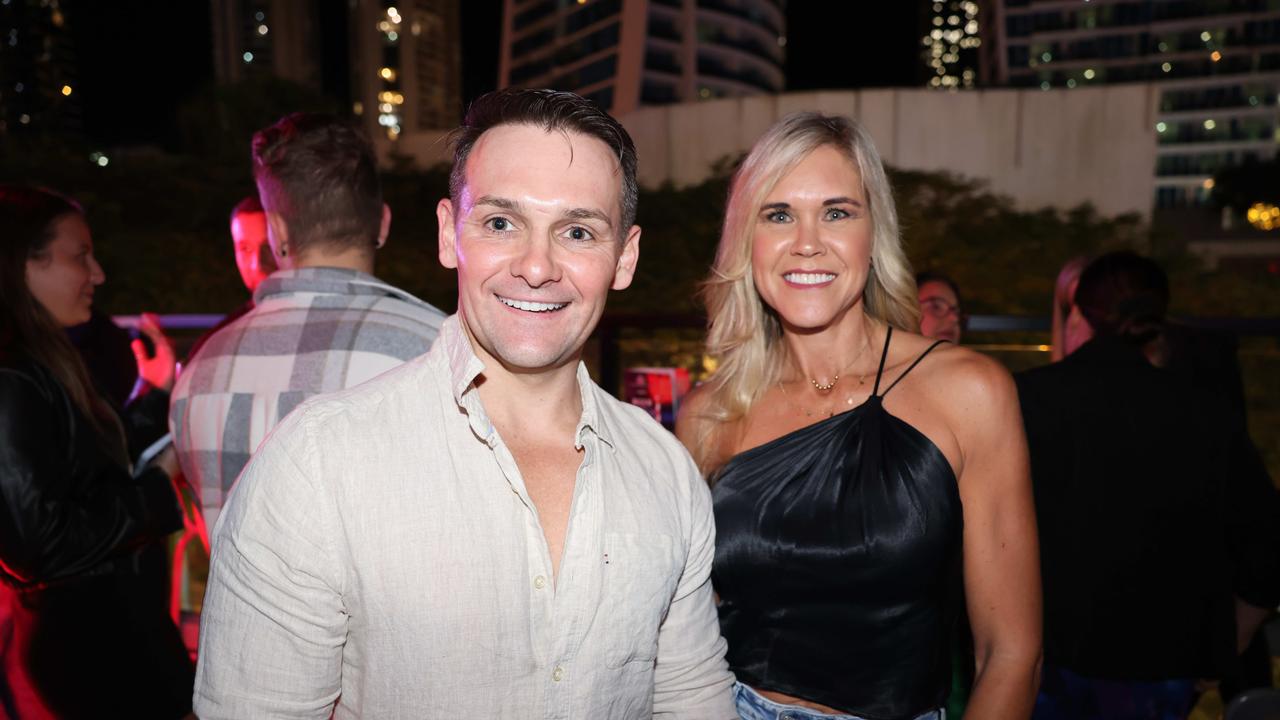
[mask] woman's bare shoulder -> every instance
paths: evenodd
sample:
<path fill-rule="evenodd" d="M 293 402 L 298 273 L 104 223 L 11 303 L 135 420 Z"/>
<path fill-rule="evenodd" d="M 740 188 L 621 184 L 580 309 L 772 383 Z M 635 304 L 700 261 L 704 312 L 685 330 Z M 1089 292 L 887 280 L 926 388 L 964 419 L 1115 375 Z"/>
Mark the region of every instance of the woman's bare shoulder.
<path fill-rule="evenodd" d="M 924 389 L 937 400 L 936 409 L 944 417 L 963 448 L 971 448 L 975 443 L 984 444 L 995 438 L 1007 437 L 1010 431 L 1021 426 L 1021 417 L 1016 387 L 1011 373 L 996 359 L 971 349 L 948 344 L 932 351 L 938 357 L 924 369 Z"/>

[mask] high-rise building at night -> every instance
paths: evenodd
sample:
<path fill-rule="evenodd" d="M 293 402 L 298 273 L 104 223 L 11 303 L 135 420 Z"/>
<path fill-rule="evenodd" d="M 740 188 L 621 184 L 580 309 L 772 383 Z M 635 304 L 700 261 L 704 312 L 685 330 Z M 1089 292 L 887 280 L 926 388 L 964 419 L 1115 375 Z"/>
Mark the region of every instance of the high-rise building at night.
<path fill-rule="evenodd" d="M 215 77 L 219 83 L 229 84 L 259 76 L 272 76 L 317 90 L 323 90 L 320 57 L 324 50 L 316 16 L 307 0 L 213 0 L 211 4 Z"/>
<path fill-rule="evenodd" d="M 459 123 L 462 114 L 459 3 L 449 0 L 359 0 L 354 23 L 358 77 L 354 80 L 360 111 L 394 140 L 404 132 L 451 129 Z"/>
<path fill-rule="evenodd" d="M 0 135 L 12 135 L 56 133 L 63 137 L 80 135 L 83 121 L 77 85 L 75 47 L 59 0 L 6 0 L 0 3 Z"/>
<path fill-rule="evenodd" d="M 1160 209 L 1204 204 L 1213 186 L 1213 174 L 1225 168 L 1274 158 L 1280 148 L 1280 0 L 1215 0 L 1211 1 L 1099 0 L 1069 3 L 1056 0 L 1003 0 L 997 4 L 998 82 L 1016 87 L 1069 90 L 1100 83 L 1153 82 L 1159 88 L 1151 119 L 1158 140 L 1154 205 Z"/>
<path fill-rule="evenodd" d="M 942 89 L 971 89 L 988 79 L 982 76 L 990 63 L 983 63 L 983 26 L 988 20 L 979 3 L 974 0 L 939 0 L 930 4 L 926 34 L 922 37 L 923 58 L 928 70 L 930 87 Z"/>
<path fill-rule="evenodd" d="M 785 14 L 779 0 L 505 0 L 499 78 L 500 87 L 549 87 L 577 92 L 616 114 L 625 114 L 641 106 L 780 92 L 784 89 Z"/>
<path fill-rule="evenodd" d="M 232 83 L 262 74 L 288 80 L 348 103 L 353 113 L 362 118 L 369 132 L 396 140 L 403 132 L 452 128 L 461 117 L 460 29 L 458 3 L 447 0 L 238 0 L 212 0 L 215 74 L 219 82 Z"/>

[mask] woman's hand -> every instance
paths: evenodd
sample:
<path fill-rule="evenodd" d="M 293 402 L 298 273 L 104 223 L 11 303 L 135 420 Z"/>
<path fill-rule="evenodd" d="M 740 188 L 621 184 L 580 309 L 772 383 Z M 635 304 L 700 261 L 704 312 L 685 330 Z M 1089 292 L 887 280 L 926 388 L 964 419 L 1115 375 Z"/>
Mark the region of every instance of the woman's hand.
<path fill-rule="evenodd" d="M 143 313 L 137 328 L 149 338 L 155 350 L 154 356 L 148 355 L 145 343 L 140 339 L 133 339 L 131 346 L 136 360 L 139 376 L 150 385 L 168 392 L 172 390 L 175 377 L 175 367 L 176 361 L 173 346 L 161 329 L 158 316 L 153 313 Z"/>

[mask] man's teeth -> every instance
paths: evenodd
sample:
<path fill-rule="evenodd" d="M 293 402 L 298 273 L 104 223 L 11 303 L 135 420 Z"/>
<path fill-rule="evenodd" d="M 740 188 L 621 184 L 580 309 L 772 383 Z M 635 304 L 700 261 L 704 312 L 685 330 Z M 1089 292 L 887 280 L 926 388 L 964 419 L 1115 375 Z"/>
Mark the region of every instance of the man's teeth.
<path fill-rule="evenodd" d="M 829 273 L 786 273 L 784 277 L 787 281 L 795 284 L 808 285 L 814 285 L 829 282 L 834 280 L 837 275 Z"/>
<path fill-rule="evenodd" d="M 498 299 L 504 304 L 510 307 L 524 311 L 531 312 L 548 312 L 560 309 L 566 306 L 569 303 L 550 303 L 516 300 L 502 297 L 498 295 Z"/>

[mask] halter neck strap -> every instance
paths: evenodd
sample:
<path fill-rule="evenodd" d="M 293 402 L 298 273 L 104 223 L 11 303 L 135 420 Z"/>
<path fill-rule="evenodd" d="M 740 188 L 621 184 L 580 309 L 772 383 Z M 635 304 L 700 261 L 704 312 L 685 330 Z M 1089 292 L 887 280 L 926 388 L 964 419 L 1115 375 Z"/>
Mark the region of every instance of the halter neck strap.
<path fill-rule="evenodd" d="M 932 344 L 914 360 L 908 368 L 901 373 L 885 391 L 882 397 L 887 394 L 933 350 L 948 341 L 942 340 L 937 340 Z"/>
<path fill-rule="evenodd" d="M 878 368 L 872 393 L 873 396 L 879 394 L 879 388 L 890 344 L 893 328 L 891 325 L 886 325 L 887 330 L 883 349 Z"/>

